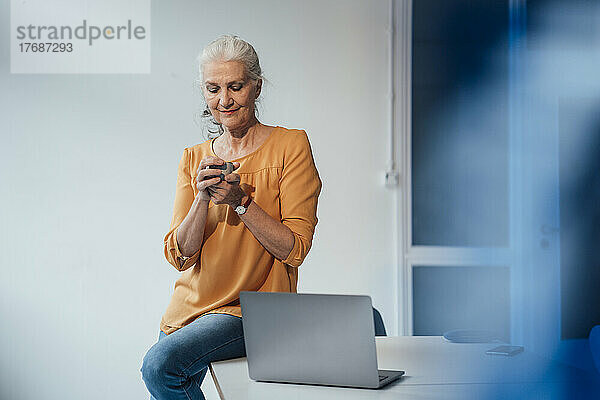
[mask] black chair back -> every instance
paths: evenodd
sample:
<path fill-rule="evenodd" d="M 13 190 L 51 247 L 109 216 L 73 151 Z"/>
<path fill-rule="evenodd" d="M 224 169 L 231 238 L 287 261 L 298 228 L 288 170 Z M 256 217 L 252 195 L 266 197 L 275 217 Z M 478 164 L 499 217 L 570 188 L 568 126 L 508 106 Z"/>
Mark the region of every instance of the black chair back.
<path fill-rule="evenodd" d="M 382 316 L 381 315 L 378 310 L 373 307 L 374 326 L 375 328 L 375 336 L 386 336 L 386 332 Z"/>

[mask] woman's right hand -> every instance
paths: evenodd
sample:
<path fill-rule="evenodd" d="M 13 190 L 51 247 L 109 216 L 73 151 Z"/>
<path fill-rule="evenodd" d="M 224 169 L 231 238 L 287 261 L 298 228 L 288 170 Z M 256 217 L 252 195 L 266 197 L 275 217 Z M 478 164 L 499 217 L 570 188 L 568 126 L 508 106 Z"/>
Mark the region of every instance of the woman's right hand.
<path fill-rule="evenodd" d="M 219 176 L 205 180 L 204 181 L 204 177 L 209 176 L 220 175 L 223 171 L 219 169 L 206 169 L 207 166 L 214 165 L 221 165 L 225 162 L 223 160 L 217 157 L 213 156 L 207 156 L 201 160 L 200 164 L 197 171 L 196 182 L 196 186 L 198 190 L 198 195 L 200 199 L 208 202 L 210 199 L 210 195 L 206 189 L 208 187 L 212 185 L 217 184 L 221 182 L 221 178 Z"/>

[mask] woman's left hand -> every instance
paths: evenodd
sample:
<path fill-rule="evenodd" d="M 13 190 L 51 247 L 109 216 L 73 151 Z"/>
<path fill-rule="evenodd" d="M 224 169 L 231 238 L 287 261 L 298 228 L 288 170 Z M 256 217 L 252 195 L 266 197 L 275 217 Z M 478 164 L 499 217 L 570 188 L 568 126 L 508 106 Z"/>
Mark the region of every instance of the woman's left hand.
<path fill-rule="evenodd" d="M 210 200 L 215 204 L 227 204 L 233 207 L 235 207 L 241 203 L 242 199 L 246 194 L 239 185 L 240 181 L 240 177 L 238 173 L 233 172 L 225 176 L 224 180 L 217 184 L 207 187 L 207 190 L 210 195 Z M 233 162 L 235 171 L 240 165 L 239 162 Z"/>

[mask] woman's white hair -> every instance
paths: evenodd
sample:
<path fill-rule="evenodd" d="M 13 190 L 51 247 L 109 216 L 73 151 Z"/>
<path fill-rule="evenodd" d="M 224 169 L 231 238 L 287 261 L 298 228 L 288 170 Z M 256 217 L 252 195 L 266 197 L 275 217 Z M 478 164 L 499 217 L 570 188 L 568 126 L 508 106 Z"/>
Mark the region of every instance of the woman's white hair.
<path fill-rule="evenodd" d="M 225 62 L 230 61 L 237 61 L 243 63 L 248 78 L 253 81 L 264 80 L 258 56 L 252 45 L 237 36 L 231 35 L 223 35 L 214 40 L 205 47 L 197 59 L 199 66 L 200 79 L 201 85 L 203 80 L 203 70 L 205 65 L 210 62 L 219 61 Z M 208 118 L 213 125 L 216 125 L 216 129 L 212 129 L 208 128 L 209 136 L 218 136 L 224 132 L 222 126 L 215 121 L 207 105 L 200 115 L 204 118 Z"/>
<path fill-rule="evenodd" d="M 243 63 L 249 78 L 256 81 L 263 78 L 258 56 L 252 45 L 237 36 L 231 35 L 223 35 L 207 45 L 199 57 L 199 61 L 200 73 L 202 74 L 204 65 L 210 62 L 217 61 L 237 61 Z"/>

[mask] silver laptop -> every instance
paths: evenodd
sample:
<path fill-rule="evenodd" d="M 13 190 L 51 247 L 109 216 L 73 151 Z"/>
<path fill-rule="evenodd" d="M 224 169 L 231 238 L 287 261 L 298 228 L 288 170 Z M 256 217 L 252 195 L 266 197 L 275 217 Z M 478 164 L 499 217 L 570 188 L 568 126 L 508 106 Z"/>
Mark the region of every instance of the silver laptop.
<path fill-rule="evenodd" d="M 372 304 L 370 296 L 283 293 L 273 292 L 252 292 L 242 291 L 240 296 L 245 344 L 250 378 L 257 381 L 278 382 L 368 388 L 381 388 L 402 376 L 404 371 L 378 370 L 374 331 L 374 324 Z"/>

